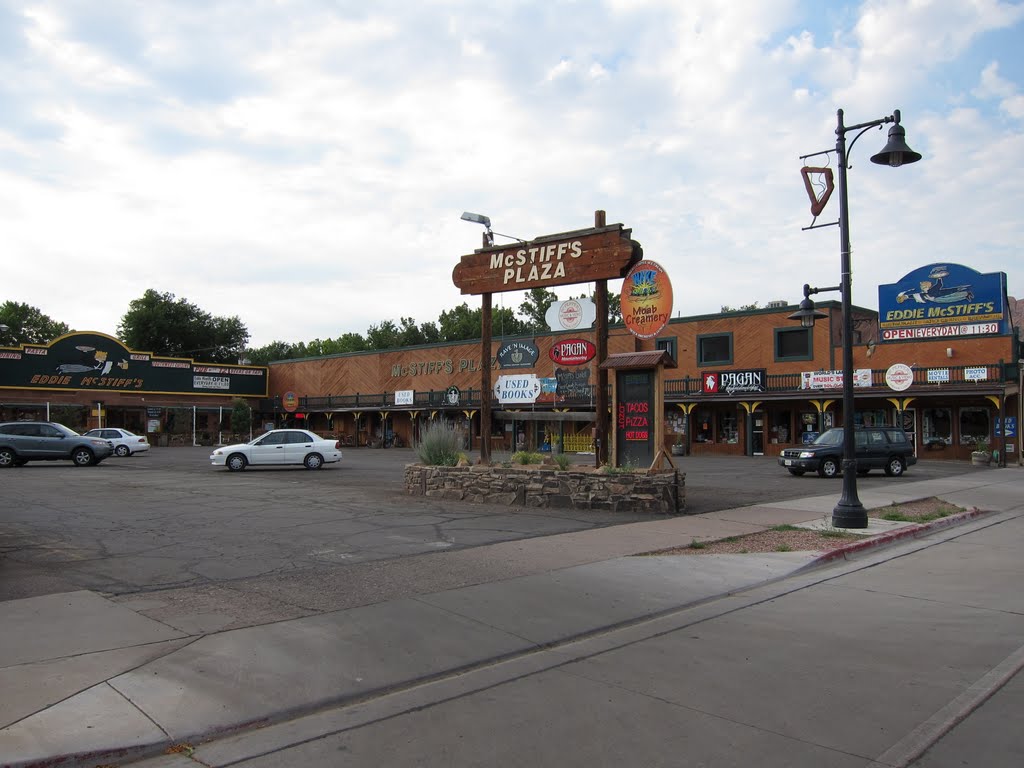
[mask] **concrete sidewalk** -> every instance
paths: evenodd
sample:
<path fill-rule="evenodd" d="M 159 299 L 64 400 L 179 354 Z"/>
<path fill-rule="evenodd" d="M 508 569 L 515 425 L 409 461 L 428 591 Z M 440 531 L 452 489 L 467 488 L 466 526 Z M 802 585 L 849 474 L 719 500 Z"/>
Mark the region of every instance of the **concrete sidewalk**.
<path fill-rule="evenodd" d="M 0 762 L 4 765 L 92 765 L 158 754 L 170 746 L 201 741 L 436 680 L 502 660 L 530 657 L 531 653 L 613 628 L 622 627 L 777 580 L 838 557 L 853 556 L 869 547 L 968 521 L 981 512 L 1020 511 L 1024 506 L 1024 472 L 1011 467 L 924 483 L 894 483 L 883 491 L 860 494 L 868 509 L 935 496 L 974 512 L 928 525 L 868 529 L 869 538 L 837 554 L 799 553 L 634 558 L 630 555 L 764 530 L 778 525 L 816 522 L 828 515 L 837 500 L 838 486 L 829 486 L 829 495 L 493 545 L 450 555 L 506 561 L 512 578 L 287 621 L 212 634 L 188 634 L 87 591 L 0 603 L 0 690 Z"/>

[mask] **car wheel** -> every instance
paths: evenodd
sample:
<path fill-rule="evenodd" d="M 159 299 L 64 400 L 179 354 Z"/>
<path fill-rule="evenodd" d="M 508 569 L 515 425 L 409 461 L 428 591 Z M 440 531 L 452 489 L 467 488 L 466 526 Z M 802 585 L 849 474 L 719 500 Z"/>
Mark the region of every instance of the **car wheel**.
<path fill-rule="evenodd" d="M 902 458 L 897 456 L 894 456 L 889 459 L 885 467 L 885 474 L 889 476 L 901 476 L 905 470 L 905 464 Z"/>
<path fill-rule="evenodd" d="M 804 470 L 792 468 L 788 468 L 789 473 L 795 476 L 802 476 L 805 472 Z"/>
<path fill-rule="evenodd" d="M 304 466 L 308 469 L 321 469 L 324 463 L 323 459 L 319 454 L 311 453 L 306 456 L 304 460 Z"/>
<path fill-rule="evenodd" d="M 128 456 L 130 453 L 130 449 L 125 445 L 118 445 L 115 449 L 115 454 L 120 457 Z"/>
<path fill-rule="evenodd" d="M 818 473 L 821 477 L 826 477 L 830 478 L 835 477 L 840 474 L 840 468 L 836 459 L 831 457 L 823 458 L 819 466 Z"/>
<path fill-rule="evenodd" d="M 81 467 L 90 466 L 96 463 L 93 452 L 89 449 L 84 447 L 76 449 L 72 452 L 71 458 L 74 464 Z"/>
<path fill-rule="evenodd" d="M 0 451 L 0 468 L 6 468 L 16 466 L 18 465 L 18 460 L 13 450 L 6 448 L 2 448 Z"/>
<path fill-rule="evenodd" d="M 241 471 L 245 469 L 247 465 L 247 460 L 243 454 L 232 454 L 227 458 L 226 465 L 230 471 Z"/>

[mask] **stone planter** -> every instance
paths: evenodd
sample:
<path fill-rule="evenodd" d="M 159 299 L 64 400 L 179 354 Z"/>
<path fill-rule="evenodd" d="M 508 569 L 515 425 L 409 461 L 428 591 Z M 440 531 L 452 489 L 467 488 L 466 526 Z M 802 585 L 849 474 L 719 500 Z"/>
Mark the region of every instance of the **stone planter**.
<path fill-rule="evenodd" d="M 991 453 L 982 451 L 975 451 L 971 453 L 971 461 L 972 465 L 986 466 L 990 465 L 992 458 Z"/>
<path fill-rule="evenodd" d="M 676 456 L 685 456 L 685 446 L 681 444 L 673 444 L 670 448 L 671 455 Z"/>
<path fill-rule="evenodd" d="M 562 471 L 544 467 L 492 467 L 484 466 L 444 467 L 409 464 L 405 470 L 405 486 L 408 494 L 471 502 L 542 508 L 568 508 L 658 514 L 685 514 L 685 475 L 677 470 L 663 470 L 650 473 L 612 472 L 570 470 Z"/>

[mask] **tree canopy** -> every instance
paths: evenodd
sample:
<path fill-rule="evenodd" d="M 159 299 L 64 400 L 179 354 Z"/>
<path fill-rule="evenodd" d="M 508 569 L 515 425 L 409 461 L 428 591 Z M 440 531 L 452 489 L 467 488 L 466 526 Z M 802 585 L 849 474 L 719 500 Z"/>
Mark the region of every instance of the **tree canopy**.
<path fill-rule="evenodd" d="M 173 293 L 161 293 L 149 288 L 140 298 L 132 301 L 118 328 L 118 335 L 127 346 L 135 350 L 148 351 L 161 356 L 190 357 L 198 361 L 218 363 L 236 363 L 244 356 L 249 336 L 247 328 L 237 316 L 229 317 L 214 316 L 182 298 L 176 299 Z"/>
<path fill-rule="evenodd" d="M 67 324 L 56 321 L 44 314 L 37 308 L 24 303 L 5 301 L 0 307 L 0 325 L 8 326 L 6 331 L 0 331 L 0 345 L 44 344 L 72 331 Z"/>

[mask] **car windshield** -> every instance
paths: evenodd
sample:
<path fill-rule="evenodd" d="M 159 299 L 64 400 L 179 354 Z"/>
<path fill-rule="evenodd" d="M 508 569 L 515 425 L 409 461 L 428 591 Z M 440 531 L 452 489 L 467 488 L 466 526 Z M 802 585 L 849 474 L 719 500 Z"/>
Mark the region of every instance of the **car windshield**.
<path fill-rule="evenodd" d="M 843 440 L 843 430 L 840 428 L 834 428 L 826 431 L 813 441 L 812 445 L 819 445 L 832 446 L 842 444 Z"/>

